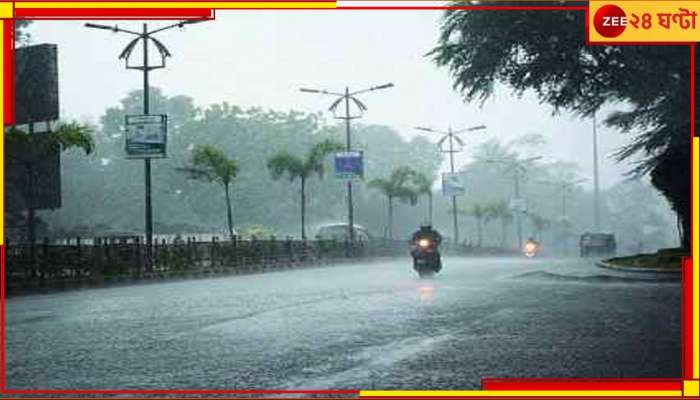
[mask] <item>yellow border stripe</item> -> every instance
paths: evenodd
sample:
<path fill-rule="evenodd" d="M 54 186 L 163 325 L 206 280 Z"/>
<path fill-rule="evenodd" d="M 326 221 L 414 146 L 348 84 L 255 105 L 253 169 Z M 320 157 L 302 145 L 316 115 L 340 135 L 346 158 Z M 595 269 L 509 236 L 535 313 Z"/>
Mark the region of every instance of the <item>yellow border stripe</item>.
<path fill-rule="evenodd" d="M 15 3 L 15 8 L 20 9 L 47 8 L 62 8 L 66 9 L 71 8 L 77 9 L 84 8 L 127 8 L 131 9 L 140 8 L 213 8 L 225 9 L 248 8 L 336 8 L 336 1 L 308 2 L 301 1 L 299 2 L 261 1 L 244 1 L 242 2 L 232 1 L 230 2 L 19 2 Z"/>
<path fill-rule="evenodd" d="M 493 397 L 524 396 L 531 397 L 535 396 L 542 397 L 678 397 L 682 396 L 682 390 L 666 391 L 627 391 L 623 390 L 617 391 L 513 391 L 487 391 L 483 390 L 463 391 L 390 391 L 360 390 L 360 397 Z"/>
<path fill-rule="evenodd" d="M 11 2 L 0 2 L 0 18 L 12 18 L 14 13 L 13 3 Z"/>

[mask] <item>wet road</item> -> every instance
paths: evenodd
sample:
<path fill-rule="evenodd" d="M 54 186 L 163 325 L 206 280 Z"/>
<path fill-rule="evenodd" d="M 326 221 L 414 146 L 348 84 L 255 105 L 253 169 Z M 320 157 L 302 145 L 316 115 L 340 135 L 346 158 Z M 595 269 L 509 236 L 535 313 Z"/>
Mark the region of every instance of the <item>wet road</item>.
<path fill-rule="evenodd" d="M 86 290 L 11 298 L 6 301 L 7 388 L 12 389 L 136 389 L 177 388 L 190 389 L 478 389 L 481 377 L 680 377 L 680 282 L 658 282 L 645 275 L 603 270 L 581 260 L 470 259 L 446 258 L 442 274 L 431 280 L 418 280 L 406 260 L 401 260 L 230 277 Z"/>

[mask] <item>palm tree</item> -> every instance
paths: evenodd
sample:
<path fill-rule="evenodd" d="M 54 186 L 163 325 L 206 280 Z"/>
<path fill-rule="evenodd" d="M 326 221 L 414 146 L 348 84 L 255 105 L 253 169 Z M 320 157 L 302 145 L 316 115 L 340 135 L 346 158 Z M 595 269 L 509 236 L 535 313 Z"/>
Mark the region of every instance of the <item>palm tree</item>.
<path fill-rule="evenodd" d="M 54 131 L 43 133 L 29 133 L 12 126 L 5 135 L 6 144 L 12 148 L 12 152 L 7 152 L 7 156 L 11 163 L 24 169 L 23 175 L 28 180 L 19 185 L 27 213 L 27 238 L 31 245 L 36 243 L 35 211 L 39 208 L 36 190 L 36 178 L 38 165 L 58 149 L 60 151 L 76 148 L 81 149 L 87 156 L 95 150 L 95 143 L 90 127 L 74 122 L 60 124 Z"/>
<path fill-rule="evenodd" d="M 328 154 L 344 149 L 342 145 L 329 139 L 327 139 L 313 146 L 305 158 L 301 158 L 295 155 L 285 152 L 279 153 L 268 160 L 267 166 L 271 173 L 273 179 L 278 179 L 287 172 L 290 180 L 300 179 L 301 211 L 301 234 L 302 240 L 306 240 L 305 222 L 306 214 L 306 181 L 315 173 L 322 179 L 324 172 L 324 161 Z"/>
<path fill-rule="evenodd" d="M 538 214 L 530 213 L 529 217 L 535 229 L 536 236 L 537 240 L 542 241 L 542 234 L 544 230 L 548 229 L 551 225 L 551 221 L 548 219 Z"/>
<path fill-rule="evenodd" d="M 415 171 L 408 167 L 399 167 L 393 171 L 388 179 L 375 179 L 369 182 L 368 186 L 379 190 L 388 198 L 388 231 L 389 239 L 393 239 L 393 200 L 398 199 L 404 202 L 409 202 L 412 206 L 416 203 L 418 194 L 416 193 L 415 189 L 410 186 L 412 180 L 415 175 Z"/>
<path fill-rule="evenodd" d="M 237 175 L 239 170 L 237 163 L 233 158 L 227 157 L 222 149 L 209 145 L 197 145 L 192 149 L 191 158 L 191 165 L 178 170 L 188 173 L 190 178 L 219 184 L 224 188 L 227 211 L 227 221 L 230 240 L 233 240 L 234 236 L 232 211 L 230 195 L 230 186 Z"/>
<path fill-rule="evenodd" d="M 430 178 L 426 175 L 416 171 L 413 175 L 412 182 L 415 188 L 416 195 L 426 195 L 428 199 L 428 221 L 432 226 L 433 214 L 433 201 L 432 182 Z"/>
<path fill-rule="evenodd" d="M 505 248 L 506 244 L 508 227 L 513 221 L 513 217 L 512 213 L 510 209 L 505 201 L 500 201 L 492 205 L 492 209 L 491 212 L 494 217 L 500 219 L 501 223 L 501 247 Z"/>
<path fill-rule="evenodd" d="M 491 219 L 492 213 L 489 206 L 484 205 L 480 204 L 473 204 L 466 212 L 466 214 L 475 218 L 477 223 L 477 246 L 480 247 L 482 246 L 483 231 L 484 225 L 488 223 Z"/>

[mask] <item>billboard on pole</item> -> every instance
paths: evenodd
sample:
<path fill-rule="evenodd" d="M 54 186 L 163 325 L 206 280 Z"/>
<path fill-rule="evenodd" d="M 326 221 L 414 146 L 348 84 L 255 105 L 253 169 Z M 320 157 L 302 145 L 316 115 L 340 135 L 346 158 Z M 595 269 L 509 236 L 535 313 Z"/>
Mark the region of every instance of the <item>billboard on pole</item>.
<path fill-rule="evenodd" d="M 5 202 L 7 210 L 42 209 L 55 209 L 61 207 L 60 155 L 61 149 L 58 142 L 48 145 L 37 145 L 30 147 L 8 139 L 5 144 L 6 157 L 4 161 L 5 165 Z M 37 137 L 43 133 L 36 133 Z"/>
<path fill-rule="evenodd" d="M 460 175 L 457 173 L 442 173 L 442 187 L 444 196 L 463 196 L 465 193 L 465 188 L 462 182 Z"/>
<path fill-rule="evenodd" d="M 338 179 L 350 179 L 361 178 L 364 176 L 363 153 L 359 151 L 336 153 L 334 158 L 335 174 Z"/>
<path fill-rule="evenodd" d="M 167 115 L 127 115 L 125 121 L 125 148 L 128 158 L 164 158 L 166 154 L 167 126 Z"/>
<path fill-rule="evenodd" d="M 32 45 L 15 49 L 15 115 L 14 124 L 19 125 L 37 122 L 44 122 L 57 120 L 59 116 L 57 49 L 55 44 Z"/>

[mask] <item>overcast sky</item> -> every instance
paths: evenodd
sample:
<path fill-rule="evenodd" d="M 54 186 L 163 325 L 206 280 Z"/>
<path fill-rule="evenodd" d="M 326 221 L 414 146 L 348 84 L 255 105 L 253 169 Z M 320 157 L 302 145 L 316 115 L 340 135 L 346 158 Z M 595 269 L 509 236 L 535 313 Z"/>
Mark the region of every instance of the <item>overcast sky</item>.
<path fill-rule="evenodd" d="M 436 42 L 441 15 L 440 11 L 427 10 L 357 11 L 340 10 L 236 11 L 218 11 L 214 21 L 163 32 L 159 37 L 173 53 L 166 69 L 152 72 L 151 84 L 162 88 L 167 95 L 185 94 L 194 98 L 197 105 L 203 106 L 224 101 L 244 107 L 257 106 L 284 111 L 292 109 L 310 112 L 328 109 L 330 98 L 299 92 L 300 86 L 340 91 L 347 85 L 353 90 L 393 81 L 396 87 L 362 96 L 369 109 L 362 122 L 390 125 L 406 136 L 419 134 L 412 128 L 419 125 L 443 129 L 485 124 L 489 129 L 474 135 L 473 143 L 495 136 L 508 140 L 527 133 L 542 133 L 550 143 L 541 153 L 546 156 L 579 163 L 590 186 L 592 171 L 592 122 L 567 115 L 552 116 L 552 107 L 539 104 L 533 95 L 518 99 L 503 87 L 481 109 L 478 104 L 465 104 L 454 90 L 446 70 L 437 68 L 425 55 Z M 106 107 L 115 105 L 128 91 L 141 88 L 142 78 L 138 71 L 126 70 L 117 58 L 130 36 L 85 28 L 82 21 L 37 21 L 30 28 L 34 43 L 58 43 L 61 111 L 62 118 L 97 122 Z M 615 163 L 607 156 L 626 141 L 625 136 L 606 128 L 599 128 L 601 152 L 601 184 L 605 187 L 619 181 L 627 167 Z M 140 30 L 142 24 L 137 21 L 99 21 L 111 25 L 116 23 L 127 29 Z M 458 156 L 460 165 L 469 159 L 469 149 Z M 167 21 L 152 21 L 152 27 L 167 25 Z"/>

